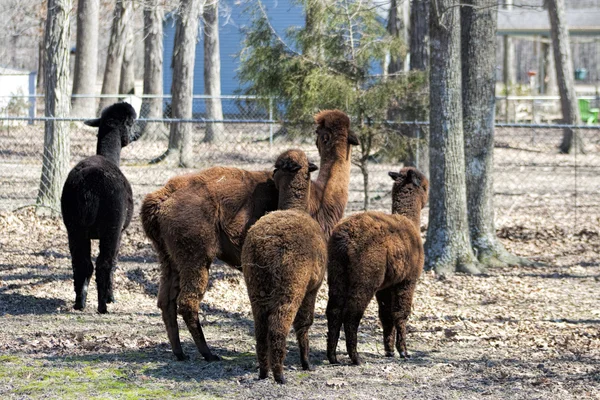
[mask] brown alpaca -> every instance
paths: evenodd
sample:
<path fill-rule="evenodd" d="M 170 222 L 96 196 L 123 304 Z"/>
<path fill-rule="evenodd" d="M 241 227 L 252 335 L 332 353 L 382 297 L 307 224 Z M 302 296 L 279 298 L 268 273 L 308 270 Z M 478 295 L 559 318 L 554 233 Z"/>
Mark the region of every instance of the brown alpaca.
<path fill-rule="evenodd" d="M 379 315 L 383 330 L 386 356 L 394 357 L 394 342 L 402 358 L 408 357 L 406 346 L 406 322 L 411 311 L 412 301 L 416 283 L 423 269 L 424 257 L 423 245 L 420 235 L 420 214 L 427 201 L 429 181 L 422 173 L 411 167 L 401 169 L 400 173 L 388 172 L 394 181 L 392 193 L 392 215 L 379 212 L 366 212 L 350 216 L 335 227 L 328 244 L 328 269 L 329 299 L 327 307 L 328 330 L 327 355 L 331 364 L 337 363 L 336 350 L 342 322 L 345 330 L 347 350 L 353 364 L 361 364 L 357 351 L 357 338 L 358 326 L 366 308 L 375 294 L 379 305 Z"/>
<path fill-rule="evenodd" d="M 326 260 L 326 239 L 319 225 L 307 212 L 310 181 L 310 172 L 318 168 L 306 160 L 306 156 L 301 150 L 290 150 L 280 156 L 275 165 L 274 181 L 279 191 L 279 208 L 283 211 L 275 211 L 264 216 L 249 230 L 242 251 L 242 265 L 255 323 L 256 348 L 260 371 L 259 378 L 266 379 L 270 365 L 276 382 L 284 384 L 283 365 L 286 353 L 286 340 L 293 322 L 297 338 L 303 370 L 310 370 L 308 331 L 313 322 L 315 300 L 324 277 Z"/>
<path fill-rule="evenodd" d="M 272 178 L 272 171 L 250 172 L 235 168 L 215 167 L 197 173 L 173 178 L 162 188 L 146 196 L 141 209 L 141 218 L 146 235 L 150 238 L 158 254 L 161 265 L 161 278 L 158 300 L 173 352 L 179 360 L 185 359 L 180 342 L 177 320 L 177 312 L 181 314 L 200 352 L 206 360 L 219 360 L 208 348 L 198 317 L 198 310 L 208 284 L 209 268 L 215 257 L 238 269 L 241 264 L 241 250 L 247 231 L 262 215 L 277 208 L 278 193 Z M 320 172 L 316 181 L 311 186 L 309 213 L 320 225 L 327 236 L 342 216 L 348 199 L 348 189 L 351 161 L 351 146 L 359 143 L 351 131 L 347 115 L 337 110 L 322 111 L 315 116 L 317 141 L 321 162 Z"/>

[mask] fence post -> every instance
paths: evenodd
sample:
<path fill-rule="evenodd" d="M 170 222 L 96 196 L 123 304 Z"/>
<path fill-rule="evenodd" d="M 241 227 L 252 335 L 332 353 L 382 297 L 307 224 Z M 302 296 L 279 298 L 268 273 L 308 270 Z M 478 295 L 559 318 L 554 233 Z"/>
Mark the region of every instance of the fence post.
<path fill-rule="evenodd" d="M 273 100 L 271 96 L 269 99 L 269 141 L 271 147 L 273 143 Z"/>

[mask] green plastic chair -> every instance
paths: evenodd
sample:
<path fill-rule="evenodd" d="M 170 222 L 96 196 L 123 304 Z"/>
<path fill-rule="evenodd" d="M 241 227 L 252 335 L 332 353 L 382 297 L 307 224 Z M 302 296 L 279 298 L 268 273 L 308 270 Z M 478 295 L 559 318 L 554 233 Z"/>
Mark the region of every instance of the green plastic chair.
<path fill-rule="evenodd" d="M 600 112 L 600 108 L 590 108 L 590 101 L 585 99 L 579 99 L 578 102 L 580 112 L 580 116 L 583 122 L 587 123 L 589 125 L 593 124 L 598 122 L 598 116 Z"/>

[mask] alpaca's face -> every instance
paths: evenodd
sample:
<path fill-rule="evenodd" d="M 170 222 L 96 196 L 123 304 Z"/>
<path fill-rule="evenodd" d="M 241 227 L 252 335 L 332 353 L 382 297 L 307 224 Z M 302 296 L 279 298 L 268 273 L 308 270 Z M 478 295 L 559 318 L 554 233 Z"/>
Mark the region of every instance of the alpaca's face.
<path fill-rule="evenodd" d="M 308 161 L 305 153 L 301 150 L 292 149 L 281 154 L 276 161 L 273 174 L 275 185 L 278 189 L 286 185 L 301 174 L 304 180 L 309 181 L 310 179 L 310 173 L 318 169 L 316 165 Z"/>
<path fill-rule="evenodd" d="M 358 145 L 359 143 L 357 138 L 354 133 L 347 128 L 339 126 L 334 128 L 326 126 L 322 124 L 317 127 L 316 132 L 317 137 L 316 141 L 316 145 L 321 155 L 328 154 L 342 149 L 345 153 L 349 145 Z"/>
<path fill-rule="evenodd" d="M 350 120 L 346 114 L 338 110 L 327 110 L 319 113 L 314 117 L 317 123 L 316 134 L 316 144 L 321 156 L 332 154 L 348 154 L 348 147 L 351 145 L 358 145 L 359 141 L 355 134 L 350 129 Z"/>

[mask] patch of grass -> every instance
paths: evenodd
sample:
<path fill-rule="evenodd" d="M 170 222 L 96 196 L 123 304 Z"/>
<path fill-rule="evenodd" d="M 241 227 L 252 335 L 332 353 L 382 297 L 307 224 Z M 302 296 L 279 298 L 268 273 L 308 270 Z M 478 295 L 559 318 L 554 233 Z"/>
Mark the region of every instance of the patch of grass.
<path fill-rule="evenodd" d="M 15 362 L 19 361 L 19 358 L 15 356 L 9 355 L 0 355 L 0 363 L 7 362 Z"/>
<path fill-rule="evenodd" d="M 0 364 L 0 379 L 10 383 L 13 394 L 36 398 L 48 397 L 69 398 L 73 399 L 82 398 L 100 399 L 105 398 L 135 399 L 142 398 L 165 398 L 173 395 L 172 391 L 159 387 L 146 387 L 134 377 L 130 378 L 129 371 L 118 368 L 107 368 L 101 365 L 79 364 L 65 366 L 60 364 L 52 367 L 42 367 L 41 363 L 36 361 L 31 365 L 26 365 L 29 361 L 13 356 L 2 356 L 3 363 Z"/>

